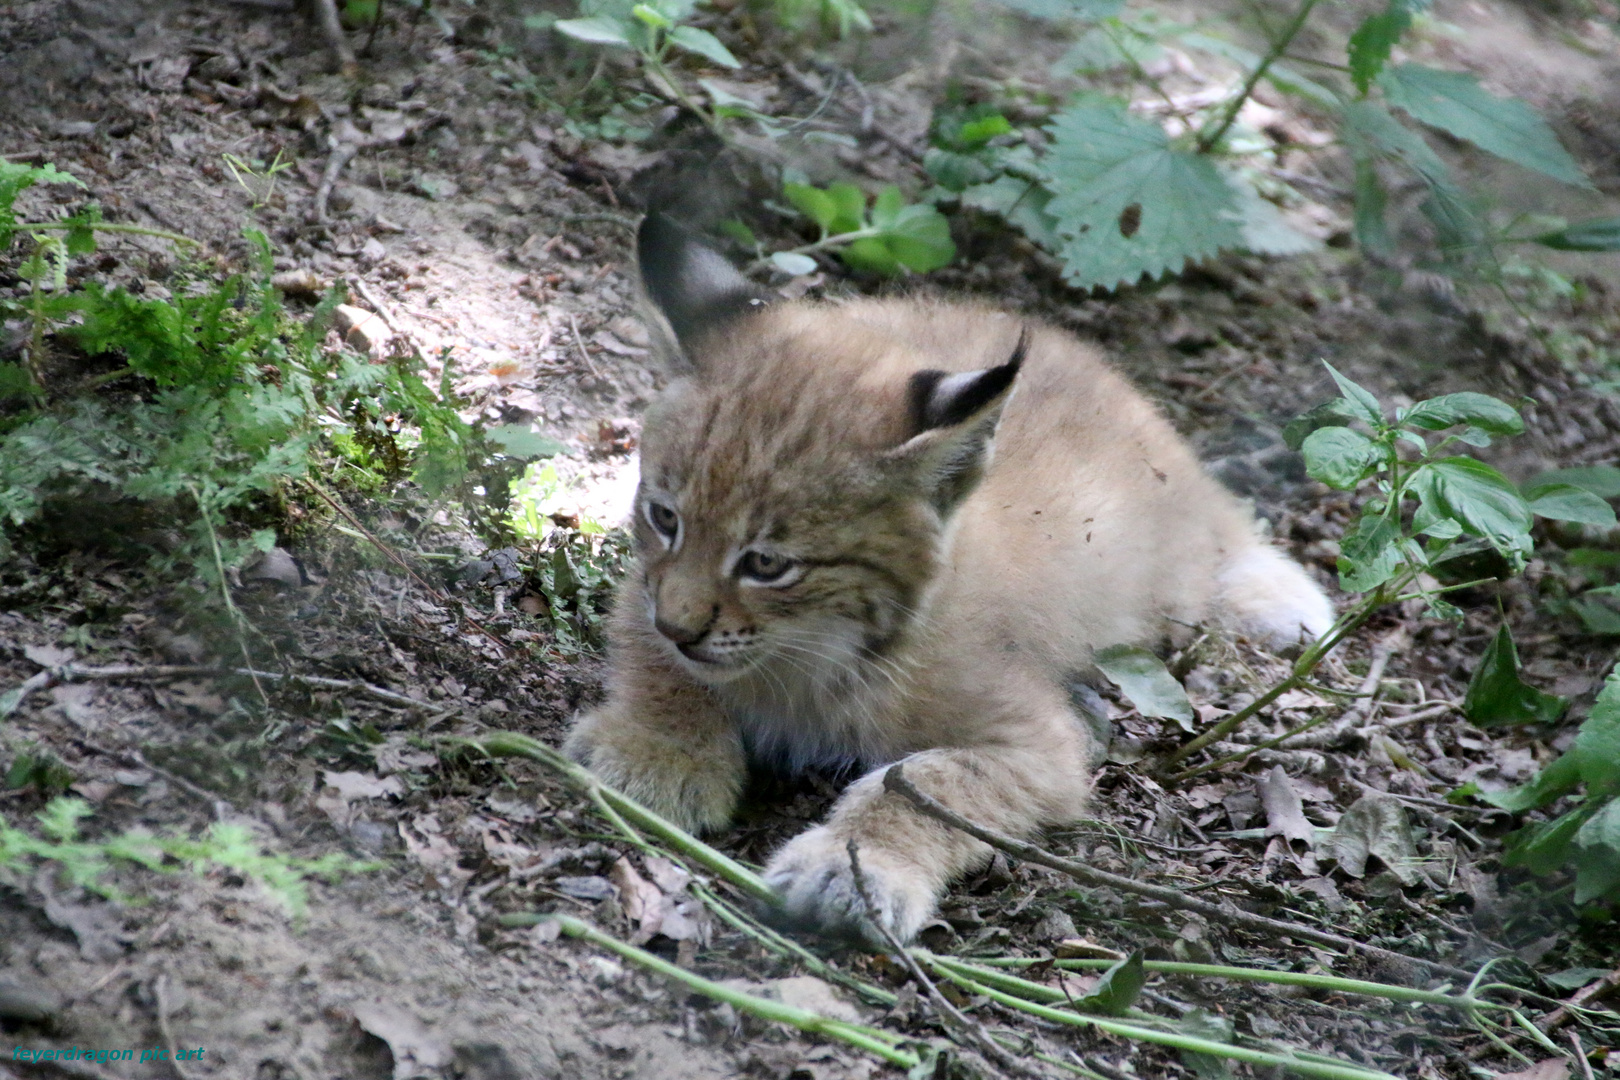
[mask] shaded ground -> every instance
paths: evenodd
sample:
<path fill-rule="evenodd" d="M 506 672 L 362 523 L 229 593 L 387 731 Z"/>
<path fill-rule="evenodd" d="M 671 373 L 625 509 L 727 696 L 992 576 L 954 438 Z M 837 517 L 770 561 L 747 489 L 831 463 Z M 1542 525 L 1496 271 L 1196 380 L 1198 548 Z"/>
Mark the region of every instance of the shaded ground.
<path fill-rule="evenodd" d="M 111 905 L 46 872 L 0 880 L 0 1024 L 26 1047 L 206 1048 L 188 1063 L 24 1064 L 0 1057 L 0 1075 L 307 1077 L 859 1077 L 882 1069 L 851 1051 L 763 1028 L 583 948 L 496 924 L 502 912 L 568 910 L 628 937 L 623 853 L 579 799 L 535 767 L 431 754 L 427 738 L 512 727 L 555 742 L 572 711 L 600 686 L 599 660 L 564 658 L 519 602 L 525 586 L 430 591 L 333 527 L 300 537 L 294 570 L 247 572 L 237 598 L 276 669 L 387 688 L 422 703 L 403 707 L 357 691 L 242 680 L 125 678 L 56 686 L 0 724 L 0 763 L 52 756 L 96 809 L 91 831 L 199 831 L 208 820 L 245 824 L 269 848 L 308 858 L 339 851 L 380 865 L 312 889 L 308 918 L 294 920 L 240 875 L 119 874 L 140 905 Z M 758 184 L 745 153 L 721 155 L 696 186 L 685 169 L 714 155 L 677 123 L 643 143 L 609 142 L 537 96 L 578 64 L 498 10 L 446 8 L 459 36 L 404 18 L 381 31 L 357 87 L 327 72 L 321 44 L 298 17 L 248 6 L 40 1 L 0 8 L 0 157 L 52 162 L 83 179 L 109 218 L 186 232 L 226 265 L 241 265 L 249 221 L 276 243 L 278 269 L 362 283 L 355 302 L 387 316 L 393 340 L 454 367 L 471 416 L 535 423 L 573 448 L 560 470 L 588 481 L 558 507 L 613 521 L 634 481 L 634 419 L 656 383 L 633 312 L 628 230 L 643 192 L 685 185 L 699 217 Z M 1378 648 L 1391 653 L 1376 706 L 1327 745 L 1258 754 L 1253 768 L 1169 793 L 1130 766 L 1166 733 L 1112 701 L 1121 738 L 1099 780 L 1099 821 L 1049 842 L 1102 868 L 1164 881 L 1465 967 L 1502 955 L 1544 971 L 1616 965 L 1612 924 L 1580 926 L 1544 887 L 1499 875 L 1493 859 L 1507 816 L 1443 803 L 1452 787 L 1520 783 L 1566 745 L 1574 729 L 1480 732 L 1453 708 L 1503 606 L 1533 678 L 1586 710 L 1615 648 L 1551 606 L 1572 576 L 1555 558 L 1499 590 L 1463 593 L 1461 626 L 1391 612 L 1330 664 L 1326 682 L 1354 689 Z M 1048 260 L 988 220 L 962 220 L 959 262 L 924 287 L 982 292 L 1101 340 L 1301 558 L 1328 582 L 1350 500 L 1306 482 L 1279 426 L 1328 393 L 1321 357 L 1398 403 L 1463 388 L 1522 398 L 1530 429 L 1496 458 L 1514 476 L 1615 459 L 1620 411 L 1603 387 L 1620 350 L 1620 292 L 1596 275 L 1571 299 L 1523 286 L 1540 335 L 1493 298 L 1462 295 L 1410 267 L 1373 268 L 1337 247 L 1302 261 L 1227 258 L 1172 283 L 1098 299 L 1065 291 Z M 1007 36 L 958 34 L 943 12 L 924 23 L 889 18 L 851 74 L 764 36 L 742 88 L 856 139 L 856 149 L 780 151 L 822 179 L 848 170 L 916 185 L 931 95 L 954 71 L 966 84 L 1045 69 Z M 0 567 L 0 687 L 71 657 L 100 665 L 234 664 L 233 635 L 190 596 L 100 552 L 69 547 Z M 1425 976 L 1246 934 L 1000 860 L 953 893 L 925 940 L 935 949 L 1032 956 L 1079 936 L 1105 948 L 1425 983 Z M 1439 5 L 1450 27 L 1427 47 L 1475 65 L 1547 108 L 1610 196 L 1620 190 L 1614 35 L 1574 12 L 1551 22 L 1508 6 Z M 1456 1018 L 1184 979 L 1155 983 L 1169 1010 L 1200 1004 L 1255 1033 L 1415 1076 L 1468 1076 L 1470 1058 L 1511 1070 Z M 1354 878 L 1303 840 L 1275 836 L 1257 782 L 1279 764 L 1310 825 L 1326 827 L 1370 789 L 1395 794 L 1410 813 L 1425 869 L 1407 883 L 1374 866 Z M 823 993 L 749 938 L 699 923 L 654 944 L 713 978 L 747 978 L 829 1009 Z M 826 806 L 835 778 L 762 782 L 726 848 L 755 861 Z M 1171 661 L 1208 716 L 1236 707 L 1279 669 L 1277 660 L 1211 639 Z M 1187 1066 L 1106 1038 L 1020 1027 L 1054 1052 L 1082 1054 L 1093 1068 L 1170 1076 Z M 163 243 L 129 240 L 84 272 L 139 290 L 164 290 L 175 257 Z M 468 560 L 479 545 L 449 520 L 421 520 L 394 534 L 407 550 Z M 334 140 L 366 144 L 331 192 L 326 223 L 310 218 Z M 1277 731 L 1338 705 L 1301 692 L 1267 721 Z M 0 813 L 15 824 L 46 802 L 35 784 L 0 792 Z M 269 182 L 233 179 L 223 155 L 266 162 L 296 163 Z M 927 1036 L 929 1014 L 906 996 L 882 1021 Z M 831 950 L 849 971 L 899 983 L 892 964 Z M 1343 232 L 1343 208 L 1327 198 L 1313 209 L 1325 238 Z M 30 194 L 35 214 L 87 197 L 60 187 Z M 742 11 L 715 27 L 743 50 L 753 23 Z M 639 857 L 627 863 L 668 893 L 682 891 Z M 1320 184 L 1346 185 L 1328 160 Z M 1511 203 L 1513 179 L 1490 178 Z"/>

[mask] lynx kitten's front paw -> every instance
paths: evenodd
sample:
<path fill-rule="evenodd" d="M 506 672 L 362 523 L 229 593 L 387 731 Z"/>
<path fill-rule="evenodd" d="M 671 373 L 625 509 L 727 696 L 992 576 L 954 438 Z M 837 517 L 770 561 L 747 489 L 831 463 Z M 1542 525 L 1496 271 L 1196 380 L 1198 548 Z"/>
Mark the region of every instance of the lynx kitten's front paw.
<path fill-rule="evenodd" d="M 853 877 L 846 841 L 821 825 L 798 836 L 772 857 L 764 878 L 781 897 L 789 921 L 832 935 L 860 937 L 878 948 L 887 944 L 866 923 L 868 911 Z M 858 847 L 862 878 L 875 910 L 869 913 L 902 942 L 908 941 L 935 911 L 936 889 L 925 872 L 880 847 Z"/>
<path fill-rule="evenodd" d="M 685 829 L 700 833 L 721 829 L 729 823 L 742 791 L 746 774 L 740 752 L 704 754 L 701 747 L 673 746 L 648 737 L 617 739 L 614 722 L 598 712 L 580 718 L 563 749 L 607 784 Z"/>

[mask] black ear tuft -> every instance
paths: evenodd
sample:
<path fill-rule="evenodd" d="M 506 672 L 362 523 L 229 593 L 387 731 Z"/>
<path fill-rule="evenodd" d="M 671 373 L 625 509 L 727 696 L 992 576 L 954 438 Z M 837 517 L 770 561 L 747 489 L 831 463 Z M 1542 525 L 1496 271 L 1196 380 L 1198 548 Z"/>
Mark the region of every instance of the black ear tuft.
<path fill-rule="evenodd" d="M 638 231 L 638 262 L 646 293 L 668 321 L 682 347 L 711 328 L 765 304 L 768 295 L 740 274 L 722 255 L 697 241 L 689 232 L 656 210 L 644 219 Z"/>
<path fill-rule="evenodd" d="M 953 374 L 931 369 L 912 374 L 908 391 L 910 415 L 913 435 L 935 428 L 955 426 L 971 418 L 1000 397 L 1009 388 L 1021 367 L 1028 349 L 1029 336 L 1027 329 L 1022 331 L 1013 353 L 1007 362 L 995 367 Z"/>

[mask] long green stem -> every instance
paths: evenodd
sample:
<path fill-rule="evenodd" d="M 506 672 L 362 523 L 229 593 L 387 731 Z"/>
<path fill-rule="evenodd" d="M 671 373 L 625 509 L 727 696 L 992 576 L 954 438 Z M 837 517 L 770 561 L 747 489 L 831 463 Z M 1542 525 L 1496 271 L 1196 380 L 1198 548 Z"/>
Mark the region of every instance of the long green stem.
<path fill-rule="evenodd" d="M 1319 991 L 1378 997 L 1397 1002 L 1446 1006 L 1465 1012 L 1482 1007 L 1506 1008 L 1475 997 L 1328 975 L 1168 961 L 1143 961 L 1144 970 L 1161 974 L 1206 977 L 1304 987 Z M 1013 992 L 1026 993 L 1038 1001 L 1064 1001 L 1069 998 L 1059 989 L 1008 976 L 994 968 L 1024 968 L 1047 961 L 1021 958 L 982 958 L 971 964 L 952 957 L 935 956 L 939 963 L 961 969 L 969 975 Z M 1063 970 L 1106 970 L 1117 962 L 1110 959 L 1052 960 L 1053 966 Z"/>
<path fill-rule="evenodd" d="M 68 230 L 82 228 L 89 228 L 99 232 L 120 233 L 155 237 L 164 239 L 177 243 L 196 246 L 200 241 L 175 233 L 128 224 L 96 222 L 92 223 L 63 221 L 52 222 L 22 223 L 6 227 L 8 232 L 13 231 Z"/>
<path fill-rule="evenodd" d="M 865 228 L 846 232 L 824 236 L 815 242 L 771 254 L 807 255 L 844 246 L 859 240 L 882 235 L 882 231 L 874 228 Z M 750 272 L 761 269 L 770 264 L 770 256 L 757 260 L 747 268 Z"/>
<path fill-rule="evenodd" d="M 1236 120 L 1243 106 L 1252 94 L 1254 89 L 1272 65 L 1282 57 L 1302 28 L 1318 0 L 1303 0 L 1296 14 L 1283 31 L 1271 44 L 1270 48 L 1246 79 L 1238 94 L 1228 106 L 1220 121 L 1213 131 L 1202 133 L 1196 141 L 1199 152 L 1206 153 L 1219 142 Z"/>
<path fill-rule="evenodd" d="M 1116 1020 L 1042 1005 L 992 987 L 932 958 L 929 963 L 933 970 L 970 993 L 984 996 L 1000 1004 L 1042 1019 L 1077 1027 L 1090 1027 L 1125 1038 L 1252 1064 L 1278 1068 L 1321 1080 L 1398 1080 L 1390 1074 L 1345 1063 L 1278 1054 Z"/>
<path fill-rule="evenodd" d="M 673 980 L 698 993 L 764 1019 L 786 1024 L 808 1033 L 839 1039 L 902 1067 L 915 1068 L 921 1060 L 917 1053 L 903 1048 L 904 1036 L 865 1026 L 829 1018 L 813 1012 L 750 994 L 705 978 L 600 931 L 579 919 L 564 915 L 545 916 L 556 922 L 563 933 L 598 946 Z M 1369 1074 L 1362 1074 L 1357 1080 L 1365 1080 Z"/>
<path fill-rule="evenodd" d="M 520 757 L 536 761 L 556 771 L 587 793 L 597 794 L 617 812 L 679 852 L 755 898 L 772 905 L 779 902 L 774 890 L 757 874 L 636 801 L 606 785 L 586 769 L 535 739 L 515 732 L 500 731 L 471 742 L 493 757 Z"/>

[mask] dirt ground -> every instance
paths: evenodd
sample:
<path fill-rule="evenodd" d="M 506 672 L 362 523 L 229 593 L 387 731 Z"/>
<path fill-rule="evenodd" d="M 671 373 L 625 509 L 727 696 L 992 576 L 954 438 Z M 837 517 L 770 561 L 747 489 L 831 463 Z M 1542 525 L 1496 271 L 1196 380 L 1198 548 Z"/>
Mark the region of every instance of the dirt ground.
<path fill-rule="evenodd" d="M 376 865 L 311 888 L 308 915 L 294 917 L 241 875 L 119 872 L 125 904 L 98 898 L 46 871 L 0 881 L 0 1077 L 480 1078 L 865 1077 L 886 1069 L 852 1050 L 753 1022 L 583 946 L 497 923 L 505 912 L 565 910 L 628 938 L 626 881 L 682 890 L 609 836 L 582 799 L 536 765 L 436 756 L 426 739 L 506 728 L 556 742 L 572 712 L 600 689 L 600 658 L 564 659 L 517 604 L 483 584 L 432 593 L 340 535 L 295 547 L 292 573 L 245 574 L 236 600 L 288 671 L 387 688 L 416 706 L 321 686 L 194 678 L 112 679 L 55 686 L 0 723 L 0 765 L 48 751 L 96 809 L 92 829 L 198 833 L 211 821 L 245 824 L 268 848 L 305 858 L 340 852 Z M 746 148 L 717 153 L 666 117 L 644 142 L 613 141 L 544 97 L 579 67 L 513 6 L 435 4 L 448 23 L 396 14 L 377 35 L 356 82 L 333 73 L 321 39 L 303 17 L 271 3 L 0 1 L 0 158 L 54 163 L 89 186 L 31 191 L 31 212 L 96 199 L 108 218 L 186 233 L 226 267 L 244 264 L 248 223 L 271 236 L 278 269 L 337 279 L 434 367 L 451 357 L 469 417 L 529 423 L 568 443 L 562 511 L 616 522 L 635 483 L 634 422 L 658 384 L 634 304 L 632 229 L 647 193 L 682 191 L 690 218 L 711 220 L 758 192 Z M 1490 790 L 1521 782 L 1566 746 L 1617 651 L 1544 603 L 1563 571 L 1539 559 L 1521 580 L 1462 594 L 1459 626 L 1392 611 L 1330 662 L 1326 682 L 1355 688 L 1380 650 L 1390 654 L 1378 705 L 1338 742 L 1258 754 L 1252 766 L 1169 792 L 1131 767 L 1167 734 L 1114 699 L 1115 750 L 1099 776 L 1098 819 L 1048 844 L 1109 870 L 1185 887 L 1469 969 L 1492 957 L 1543 973 L 1620 964 L 1613 924 L 1582 924 L 1541 886 L 1495 866 L 1507 815 L 1443 801 L 1468 780 Z M 1406 265 L 1372 266 L 1345 248 L 1347 174 L 1330 157 L 1310 162 L 1322 200 L 1299 211 L 1328 245 L 1292 261 L 1226 257 L 1166 283 L 1093 298 L 1064 288 L 1053 261 L 988 219 L 958 222 L 959 261 L 915 287 L 982 294 L 1098 339 L 1326 584 L 1352 502 L 1308 481 L 1280 426 L 1329 393 L 1324 357 L 1390 402 L 1473 388 L 1520 401 L 1529 431 L 1490 452 L 1512 477 L 1620 458 L 1620 274 L 1600 256 L 1551 264 L 1581 287 L 1564 296 L 1526 275 L 1511 305 Z M 883 18 L 868 44 L 812 54 L 757 27 L 745 6 L 712 23 L 748 57 L 737 91 L 851 136 L 854 148 L 766 149 L 821 180 L 844 176 L 919 186 L 930 99 L 949 81 L 1019 85 L 1032 123 L 1050 108 L 1047 43 L 1020 38 L 1017 17 L 996 14 L 991 34 L 957 11 Z M 1002 859 L 953 891 L 926 942 L 969 955 L 1043 955 L 1070 938 L 1107 949 L 1433 984 L 1421 965 L 1395 969 L 1206 921 Z M 102 666 L 233 663 L 227 634 L 175 590 L 92 548 L 0 566 L 0 689 L 71 658 Z M 1596 216 L 1620 198 L 1620 50 L 1612 27 L 1585 7 L 1442 0 L 1426 49 L 1540 105 L 1599 185 L 1552 209 Z M 1181 978 L 1151 984 L 1167 1010 L 1204 1006 L 1257 1035 L 1426 1079 L 1520 1069 L 1453 1015 Z M 1393 793 L 1410 813 L 1425 871 L 1405 883 L 1375 867 L 1354 878 L 1301 841 L 1268 834 L 1262 787 L 1279 765 L 1313 827 L 1328 827 L 1368 790 Z M 931 1038 L 939 1033 L 913 996 L 887 1011 L 843 1000 L 741 934 L 692 914 L 697 929 L 652 944 L 706 975 Z M 1452 708 L 1501 616 L 1506 612 L 1536 685 L 1576 699 L 1570 720 L 1554 730 L 1474 729 Z M 839 778 L 760 779 L 743 820 L 719 845 L 753 862 L 825 808 Z M 982 1006 L 979 1016 L 1104 1075 L 1172 1076 L 1193 1066 L 1104 1036 L 1034 1027 Z M 1211 641 L 1172 661 L 1201 709 L 1234 709 L 1279 668 L 1275 658 Z M 139 291 L 164 290 L 175 256 L 163 242 L 130 239 L 86 272 Z M 27 1063 L 10 1045 L 164 1052 L 168 1060 Z M 474 538 L 442 521 L 416 530 L 417 549 L 459 566 L 483 553 Z M 1457 156 L 1503 204 L 1554 196 Z M 846 969 L 898 986 L 895 966 L 827 942 L 813 945 Z M 1337 706 L 1301 691 L 1278 705 L 1275 732 Z M 16 824 L 46 802 L 31 785 L 0 791 L 0 814 Z M 312 220 L 334 145 L 361 146 Z M 269 180 L 233 177 L 225 156 L 270 162 L 294 163 Z M 823 279 L 828 291 L 882 286 Z"/>

